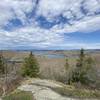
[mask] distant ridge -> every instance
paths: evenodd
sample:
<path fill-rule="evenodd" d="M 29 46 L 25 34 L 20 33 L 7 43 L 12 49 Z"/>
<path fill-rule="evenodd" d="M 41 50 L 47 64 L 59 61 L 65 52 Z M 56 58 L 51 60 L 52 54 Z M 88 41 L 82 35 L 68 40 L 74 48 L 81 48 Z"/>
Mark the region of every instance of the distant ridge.
<path fill-rule="evenodd" d="M 0 50 L 1 51 L 79 51 L 81 49 L 60 49 L 62 50 L 58 49 L 6 49 L 8 50 L 4 49 L 6 50 Z M 83 49 L 86 51 L 100 51 L 100 49 Z"/>

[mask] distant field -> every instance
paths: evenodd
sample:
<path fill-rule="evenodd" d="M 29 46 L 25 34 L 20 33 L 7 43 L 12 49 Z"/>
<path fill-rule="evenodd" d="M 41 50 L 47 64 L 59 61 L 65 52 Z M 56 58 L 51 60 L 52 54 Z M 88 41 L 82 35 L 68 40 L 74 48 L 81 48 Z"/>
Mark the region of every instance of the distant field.
<path fill-rule="evenodd" d="M 33 51 L 33 52 L 35 55 L 39 63 L 40 67 L 41 78 L 44 78 L 55 79 L 63 81 L 64 78 L 65 80 L 65 71 L 64 67 L 65 63 L 65 60 L 67 57 L 71 66 L 69 67 L 74 67 L 74 66 L 76 63 L 77 58 L 79 53 L 79 51 L 76 51 L 72 50 L 70 51 Z M 22 68 L 22 63 L 23 59 L 29 55 L 29 51 L 4 51 L 2 52 L 4 56 L 4 57 L 8 59 L 8 60 L 15 61 L 22 61 L 19 63 L 15 63 L 15 65 L 12 65 L 12 63 L 9 64 L 9 69 L 11 69 L 15 66 L 16 69 L 20 70 L 21 66 Z M 96 65 L 95 67 L 98 69 L 98 73 L 100 73 L 100 51 L 91 51 L 87 50 L 89 51 L 84 52 L 88 55 L 92 56 L 95 61 Z"/>

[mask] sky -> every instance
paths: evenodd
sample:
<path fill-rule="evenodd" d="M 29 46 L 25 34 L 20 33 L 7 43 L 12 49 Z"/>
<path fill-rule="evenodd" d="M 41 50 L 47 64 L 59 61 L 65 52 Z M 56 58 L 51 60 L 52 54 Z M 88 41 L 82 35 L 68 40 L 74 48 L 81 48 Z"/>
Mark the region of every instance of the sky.
<path fill-rule="evenodd" d="M 0 0 L 0 49 L 6 49 L 4 50 L 11 49 L 27 49 L 25 50 L 32 49 L 60 49 L 58 50 L 65 49 L 78 49 L 82 48 L 87 49 L 100 49 L 100 0 Z"/>

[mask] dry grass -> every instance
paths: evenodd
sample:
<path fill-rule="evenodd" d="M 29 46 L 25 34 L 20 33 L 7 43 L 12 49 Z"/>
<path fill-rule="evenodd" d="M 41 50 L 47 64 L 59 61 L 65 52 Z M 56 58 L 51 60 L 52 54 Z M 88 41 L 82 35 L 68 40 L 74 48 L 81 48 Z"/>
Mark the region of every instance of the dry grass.
<path fill-rule="evenodd" d="M 32 93 L 29 92 L 19 91 L 18 90 L 14 92 L 4 97 L 3 96 L 3 100 L 35 100 L 33 97 Z"/>
<path fill-rule="evenodd" d="M 36 56 L 37 59 L 39 63 L 40 67 L 40 74 L 41 78 L 53 79 L 56 80 L 60 81 L 64 81 L 66 80 L 66 76 L 65 72 L 66 73 L 64 68 L 65 62 L 65 58 L 49 58 L 45 56 Z M 78 53 L 80 52 L 76 51 L 46 51 L 46 53 L 51 54 L 63 54 L 67 56 L 69 60 L 70 67 L 71 69 L 75 66 L 77 57 L 78 57 Z M 29 55 L 29 52 L 23 51 L 18 52 L 16 51 L 3 51 L 3 55 L 8 58 L 17 58 L 21 59 L 19 58 L 23 59 Z M 95 60 L 96 61 L 96 65 L 95 68 L 97 68 L 99 74 L 100 72 L 100 52 L 85 52 L 92 56 Z M 21 66 L 22 68 L 22 63 L 17 63 L 14 65 L 17 70 L 20 70 Z M 13 68 L 10 68 L 14 66 L 10 64 L 8 69 L 11 70 L 11 69 Z"/>
<path fill-rule="evenodd" d="M 94 90 L 82 88 L 78 89 L 80 88 L 75 88 L 74 86 L 68 85 L 63 85 L 63 87 L 61 87 L 53 88 L 53 90 L 60 94 L 64 96 L 75 98 L 81 98 L 83 100 L 84 99 L 85 100 L 85 98 L 88 98 L 94 100 L 92 99 L 96 100 L 94 99 L 100 100 L 100 91 L 98 90 Z"/>

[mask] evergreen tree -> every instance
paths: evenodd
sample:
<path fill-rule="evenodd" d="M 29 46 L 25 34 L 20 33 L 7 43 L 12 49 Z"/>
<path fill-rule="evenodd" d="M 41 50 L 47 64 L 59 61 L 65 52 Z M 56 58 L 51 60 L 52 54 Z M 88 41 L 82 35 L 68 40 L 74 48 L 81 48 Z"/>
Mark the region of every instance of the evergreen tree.
<path fill-rule="evenodd" d="M 67 82 L 69 85 L 71 83 L 70 78 L 70 73 L 71 75 L 70 70 L 70 68 L 68 59 L 66 57 L 65 64 L 65 69 Z"/>
<path fill-rule="evenodd" d="M 71 81 L 74 82 L 79 82 L 83 84 L 88 84 L 89 82 L 93 82 L 96 74 L 95 75 L 96 71 L 93 69 L 94 65 L 95 67 L 94 62 L 92 58 L 85 55 L 84 53 L 84 49 L 81 49 L 80 52 L 79 59 L 77 61 L 76 67 L 72 74 L 72 76 Z"/>
<path fill-rule="evenodd" d="M 0 74 L 4 74 L 5 72 L 5 67 L 4 62 L 4 58 L 1 52 L 0 55 Z"/>
<path fill-rule="evenodd" d="M 85 58 L 84 49 L 81 49 L 80 52 L 79 59 L 77 61 L 76 68 L 73 72 L 72 79 L 73 82 L 77 82 L 81 81 L 82 78 L 83 80 L 83 75 L 86 73 L 83 73 L 84 66 L 85 62 Z"/>
<path fill-rule="evenodd" d="M 29 57 L 25 58 L 23 69 L 23 73 L 22 71 L 23 76 L 36 77 L 39 75 L 39 66 L 37 61 L 35 57 L 32 53 L 33 52 L 30 52 Z"/>
<path fill-rule="evenodd" d="M 68 59 L 66 57 L 65 65 L 65 69 L 67 73 L 69 66 L 69 64 Z"/>
<path fill-rule="evenodd" d="M 91 58 L 90 56 L 86 58 L 85 63 L 85 67 L 83 71 L 84 71 L 85 75 L 84 75 L 86 79 L 85 78 L 85 83 L 87 83 L 87 84 L 91 82 L 92 83 L 96 82 L 96 78 L 98 75 L 97 76 L 97 71 L 95 67 L 93 66 L 95 66 L 95 62 L 92 57 Z"/>

